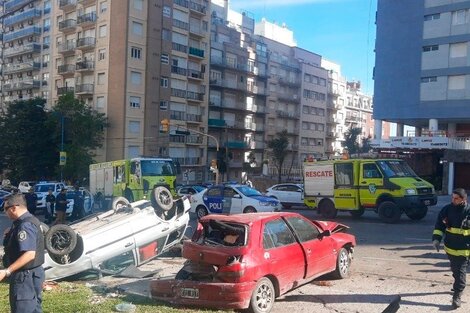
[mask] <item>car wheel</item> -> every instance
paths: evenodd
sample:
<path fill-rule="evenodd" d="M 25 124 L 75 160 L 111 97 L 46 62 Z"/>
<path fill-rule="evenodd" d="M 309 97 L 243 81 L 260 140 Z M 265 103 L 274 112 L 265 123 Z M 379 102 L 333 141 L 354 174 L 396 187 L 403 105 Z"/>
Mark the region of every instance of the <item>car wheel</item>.
<path fill-rule="evenodd" d="M 411 209 L 405 210 L 405 214 L 412 220 L 420 220 L 424 218 L 427 215 L 428 209 L 427 207 L 423 207 L 421 208 Z"/>
<path fill-rule="evenodd" d="M 359 208 L 361 209 L 349 211 L 352 217 L 355 218 L 359 218 L 364 214 L 365 210 L 364 208 Z"/>
<path fill-rule="evenodd" d="M 254 207 L 248 206 L 250 207 L 246 207 L 243 211 L 243 213 L 256 213 L 257 211 Z"/>
<path fill-rule="evenodd" d="M 58 256 L 62 256 L 68 254 L 74 250 L 76 246 L 77 242 L 77 235 L 73 229 L 67 225 L 59 224 L 51 227 L 46 234 L 45 239 L 45 246 L 47 250 L 50 254 Z"/>
<path fill-rule="evenodd" d="M 151 194 L 151 198 L 152 206 L 154 206 L 154 208 L 159 208 L 164 211 L 169 211 L 173 206 L 173 197 L 170 191 L 167 187 L 161 186 L 157 186 L 159 187 L 154 188 Z"/>
<path fill-rule="evenodd" d="M 198 219 L 200 219 L 205 216 L 209 214 L 208 213 L 207 209 L 203 206 L 198 206 L 196 209 L 196 214 Z"/>
<path fill-rule="evenodd" d="M 337 215 L 337 210 L 335 207 L 334 203 L 329 199 L 323 199 L 319 204 L 318 209 L 320 213 L 324 218 L 331 219 L 335 218 Z"/>
<path fill-rule="evenodd" d="M 128 207 L 130 204 L 129 200 L 126 198 L 122 197 L 118 197 L 114 199 L 112 204 L 112 208 L 114 211 L 116 213 L 123 209 Z"/>
<path fill-rule="evenodd" d="M 336 264 L 336 268 L 334 272 L 333 276 L 338 279 L 343 279 L 348 277 L 349 275 L 351 260 L 349 253 L 346 248 L 341 248 L 341 249 L 338 254 Z"/>
<path fill-rule="evenodd" d="M 402 213 L 401 210 L 394 202 L 390 201 L 385 201 L 381 203 L 380 204 L 378 208 L 378 212 L 381 219 L 386 223 L 397 223 L 400 219 Z"/>
<path fill-rule="evenodd" d="M 270 279 L 263 277 L 258 282 L 252 294 L 249 308 L 249 312 L 258 313 L 265 313 L 270 312 L 273 306 L 275 299 L 275 292 L 274 287 Z"/>

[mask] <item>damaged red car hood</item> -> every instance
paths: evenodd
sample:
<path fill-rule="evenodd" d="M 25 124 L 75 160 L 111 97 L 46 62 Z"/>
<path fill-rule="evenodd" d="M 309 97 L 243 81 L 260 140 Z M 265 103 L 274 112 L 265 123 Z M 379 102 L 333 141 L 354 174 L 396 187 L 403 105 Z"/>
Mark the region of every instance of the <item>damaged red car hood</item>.
<path fill-rule="evenodd" d="M 349 227 L 343 224 L 337 223 L 338 222 L 322 221 L 314 220 L 313 222 L 318 225 L 324 230 L 330 230 L 332 234 L 333 233 L 344 231 L 348 229 L 349 229 Z"/>

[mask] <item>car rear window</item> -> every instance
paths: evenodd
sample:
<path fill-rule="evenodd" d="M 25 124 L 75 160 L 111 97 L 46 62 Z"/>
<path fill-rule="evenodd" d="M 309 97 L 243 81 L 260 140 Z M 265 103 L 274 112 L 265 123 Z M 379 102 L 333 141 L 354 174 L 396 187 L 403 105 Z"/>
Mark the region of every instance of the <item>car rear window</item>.
<path fill-rule="evenodd" d="M 54 184 L 44 184 L 42 185 L 36 185 L 35 188 L 35 192 L 46 192 L 50 189 L 54 190 L 55 188 Z"/>
<path fill-rule="evenodd" d="M 247 242 L 247 233 L 245 225 L 234 223 L 227 223 L 215 220 L 211 220 L 204 224 L 203 242 L 207 244 L 214 245 L 233 246 L 235 247 L 246 246 Z"/>

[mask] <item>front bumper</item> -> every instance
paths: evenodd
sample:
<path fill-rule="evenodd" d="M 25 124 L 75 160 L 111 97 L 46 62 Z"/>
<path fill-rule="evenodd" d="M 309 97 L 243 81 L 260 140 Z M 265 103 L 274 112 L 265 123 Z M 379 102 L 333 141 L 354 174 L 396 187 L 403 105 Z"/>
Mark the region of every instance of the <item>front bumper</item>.
<path fill-rule="evenodd" d="M 150 280 L 150 291 L 152 298 L 173 304 L 222 309 L 244 309 L 248 308 L 253 290 L 256 286 L 256 282 L 233 283 L 211 282 L 192 281 L 186 280 L 164 279 Z M 197 297 L 189 298 L 182 295 L 183 288 L 187 288 L 197 290 Z"/>
<path fill-rule="evenodd" d="M 409 196 L 406 196 L 400 199 L 398 199 L 397 203 L 400 207 L 405 208 L 421 208 L 434 205 L 437 204 L 437 196 L 435 195 L 413 195 Z"/>

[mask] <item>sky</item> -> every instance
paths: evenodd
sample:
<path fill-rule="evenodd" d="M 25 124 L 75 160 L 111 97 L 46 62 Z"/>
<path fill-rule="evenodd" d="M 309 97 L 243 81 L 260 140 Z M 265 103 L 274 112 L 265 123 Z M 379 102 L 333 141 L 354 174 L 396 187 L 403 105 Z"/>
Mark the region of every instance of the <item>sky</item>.
<path fill-rule="evenodd" d="M 375 14 L 377 7 L 377 0 L 230 0 L 230 8 L 239 12 L 245 11 L 256 21 L 260 21 L 263 17 L 270 22 L 275 22 L 279 24 L 285 23 L 289 29 L 293 31 L 297 46 L 304 49 L 321 55 L 322 57 L 341 65 L 342 75 L 348 80 L 361 80 L 362 91 L 373 96 L 373 82 L 372 77 L 375 60 L 374 50 L 375 40 Z"/>

